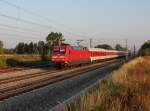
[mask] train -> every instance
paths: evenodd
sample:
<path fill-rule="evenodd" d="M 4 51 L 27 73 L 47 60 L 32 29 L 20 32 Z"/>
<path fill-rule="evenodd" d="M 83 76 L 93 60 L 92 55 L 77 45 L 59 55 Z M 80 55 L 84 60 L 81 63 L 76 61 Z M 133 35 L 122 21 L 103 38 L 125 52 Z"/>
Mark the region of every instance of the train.
<path fill-rule="evenodd" d="M 72 66 L 86 64 L 97 62 L 103 60 L 118 58 L 124 57 L 128 56 L 128 52 L 124 51 L 109 50 L 98 48 L 89 48 L 81 46 L 72 46 L 68 44 L 62 44 L 64 45 L 59 45 L 53 46 L 52 55 L 52 62 L 58 66 L 63 66 L 67 67 L 68 66 Z"/>

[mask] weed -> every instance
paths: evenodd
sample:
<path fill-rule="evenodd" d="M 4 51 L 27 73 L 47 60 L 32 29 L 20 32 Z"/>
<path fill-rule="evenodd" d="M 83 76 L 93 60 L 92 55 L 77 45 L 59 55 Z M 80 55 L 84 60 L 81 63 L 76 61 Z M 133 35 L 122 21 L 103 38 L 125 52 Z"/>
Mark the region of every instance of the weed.
<path fill-rule="evenodd" d="M 88 92 L 82 95 L 76 99 L 71 103 L 68 103 L 62 107 L 60 111 L 150 111 L 150 85 L 149 87 L 150 81 L 150 61 L 150 57 L 140 57 L 128 63 L 123 66 L 118 70 L 113 72 L 112 73 L 110 77 L 104 80 L 94 88 Z"/>

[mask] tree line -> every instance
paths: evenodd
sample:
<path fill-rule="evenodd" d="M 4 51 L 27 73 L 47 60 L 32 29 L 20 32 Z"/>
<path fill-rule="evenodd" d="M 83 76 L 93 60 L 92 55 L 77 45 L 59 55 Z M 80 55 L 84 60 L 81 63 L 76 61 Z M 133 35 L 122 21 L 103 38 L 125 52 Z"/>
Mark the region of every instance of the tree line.
<path fill-rule="evenodd" d="M 11 49 L 5 49 L 4 48 L 4 53 L 9 54 L 14 54 L 12 53 L 21 54 L 33 54 L 48 55 L 46 56 L 50 55 L 51 51 L 53 46 L 56 45 L 63 44 L 65 40 L 63 37 L 62 33 L 52 32 L 46 37 L 46 41 L 40 41 L 36 43 L 34 42 L 26 43 L 22 42 L 18 43 L 16 47 Z M 94 47 L 97 48 L 101 48 L 106 49 L 113 50 L 114 48 L 113 49 L 110 45 L 106 44 L 101 44 Z M 124 51 L 127 49 L 123 47 L 119 44 L 118 43 L 115 47 L 115 49 L 115 50 Z M 3 44 L 1 40 L 0 42 L 0 53 L 2 53 L 3 51 Z"/>
<path fill-rule="evenodd" d="M 40 41 L 37 43 L 30 42 L 29 44 L 21 42 L 16 46 L 15 51 L 17 54 L 37 54 L 44 55 L 48 53 L 50 53 L 50 52 L 52 49 L 53 45 L 57 45 L 62 44 L 63 40 L 64 41 L 62 33 L 52 32 L 46 37 L 46 42 L 42 41 Z"/>
<path fill-rule="evenodd" d="M 111 46 L 107 44 L 101 44 L 96 46 L 95 47 L 95 48 L 99 48 L 111 50 L 115 50 L 122 51 L 126 51 L 128 49 L 126 47 L 122 47 L 120 44 L 116 44 L 115 48 L 114 48 Z"/>
<path fill-rule="evenodd" d="M 33 42 L 27 43 L 21 42 L 17 44 L 15 48 L 9 49 L 4 49 L 3 46 L 4 46 L 2 41 L 0 41 L 0 54 L 4 53 L 7 54 L 14 54 L 12 53 L 21 54 L 37 54 L 41 55 L 46 58 L 50 58 L 51 53 L 52 49 L 53 46 L 56 45 L 64 44 L 65 39 L 63 37 L 62 33 L 54 32 L 50 32 L 52 33 L 49 33 L 45 40 L 46 41 Z M 125 51 L 128 49 L 126 47 L 122 47 L 120 44 L 116 44 L 115 48 L 112 48 L 110 45 L 106 44 L 101 44 L 94 47 L 96 48 L 100 48 L 112 50 Z M 141 47 L 139 51 L 139 55 L 150 55 L 150 40 L 148 40 L 148 41 L 144 43 Z"/>
<path fill-rule="evenodd" d="M 28 43 L 21 42 L 17 44 L 15 48 L 9 49 L 7 49 L 3 48 L 3 43 L 4 42 L 0 41 L 0 54 L 4 53 L 7 54 L 15 54 L 13 53 L 20 54 L 43 54 L 47 46 L 46 42 L 42 41 L 40 41 L 36 43 L 32 42 Z"/>
<path fill-rule="evenodd" d="M 63 44 L 65 40 L 63 37 L 62 33 L 54 32 L 50 32 L 52 33 L 49 33 L 45 40 L 46 41 L 33 42 L 27 43 L 21 42 L 17 44 L 15 48 L 9 49 L 4 49 L 3 47 L 3 43 L 4 42 L 0 41 L 0 54 L 4 53 L 7 54 L 37 54 L 41 55 L 43 59 L 47 59 L 46 60 L 51 58 L 51 55 L 52 47 L 55 45 Z"/>
<path fill-rule="evenodd" d="M 17 44 L 15 48 L 9 49 L 4 49 L 3 47 L 3 43 L 4 42 L 0 41 L 0 53 L 5 52 L 5 53 L 9 53 L 24 54 L 42 54 L 47 50 L 51 50 L 52 46 L 54 45 L 58 45 L 64 43 L 62 42 L 66 40 L 64 39 L 62 33 L 55 32 L 51 32 L 46 38 L 46 41 L 33 42 L 27 43 L 21 42 Z"/>
<path fill-rule="evenodd" d="M 44 41 L 40 41 L 37 43 L 32 43 L 34 42 L 26 43 L 22 42 L 18 43 L 18 44 L 14 50 L 16 54 L 43 54 L 44 50 L 44 47 L 46 47 L 46 43 Z"/>

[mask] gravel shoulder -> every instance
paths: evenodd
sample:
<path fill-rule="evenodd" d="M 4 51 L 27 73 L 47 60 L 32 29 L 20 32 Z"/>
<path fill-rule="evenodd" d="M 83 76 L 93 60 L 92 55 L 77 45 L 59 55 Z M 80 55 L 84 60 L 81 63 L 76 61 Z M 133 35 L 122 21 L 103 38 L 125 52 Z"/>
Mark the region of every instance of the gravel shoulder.
<path fill-rule="evenodd" d="M 0 102 L 0 111 L 47 111 L 49 110 L 60 103 L 76 94 L 83 90 L 87 87 L 99 80 L 106 76 L 107 75 L 109 75 L 113 69 L 119 65 L 120 64 L 112 64 L 114 65 L 109 65 L 106 67 L 101 68 L 93 71 L 88 72 L 78 76 L 55 83 L 32 91 L 27 93 L 22 94 L 18 96 L 10 98 L 6 100 Z"/>

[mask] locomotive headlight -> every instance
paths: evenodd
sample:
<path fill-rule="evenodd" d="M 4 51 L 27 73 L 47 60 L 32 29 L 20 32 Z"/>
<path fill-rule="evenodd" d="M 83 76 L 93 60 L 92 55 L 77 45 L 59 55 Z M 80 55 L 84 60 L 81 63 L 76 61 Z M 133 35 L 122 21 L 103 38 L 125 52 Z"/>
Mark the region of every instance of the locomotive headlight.
<path fill-rule="evenodd" d="M 57 58 L 57 56 L 52 56 L 52 58 Z"/>
<path fill-rule="evenodd" d="M 64 59 L 66 57 L 64 56 L 52 56 L 53 59 Z"/>
<path fill-rule="evenodd" d="M 63 58 L 64 60 L 65 56 L 59 56 L 59 58 Z"/>

